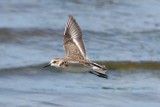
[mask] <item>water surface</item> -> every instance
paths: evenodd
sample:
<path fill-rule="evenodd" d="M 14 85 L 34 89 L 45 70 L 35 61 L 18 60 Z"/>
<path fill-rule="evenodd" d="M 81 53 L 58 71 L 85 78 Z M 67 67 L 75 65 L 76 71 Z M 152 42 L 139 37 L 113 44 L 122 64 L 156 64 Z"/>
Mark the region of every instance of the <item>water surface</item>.
<path fill-rule="evenodd" d="M 67 107 L 104 107 L 108 106 L 113 107 L 160 107 L 160 84 L 159 86 L 160 74 L 159 69 L 150 69 L 143 70 L 134 68 L 127 70 L 123 70 L 117 67 L 117 70 L 108 70 L 109 79 L 99 78 L 88 73 L 73 73 L 65 72 L 55 68 L 42 69 L 42 65 L 49 62 L 53 57 L 64 57 L 63 42 L 63 31 L 69 14 L 73 15 L 79 24 L 83 33 L 83 37 L 87 52 L 87 56 L 94 61 L 115 61 L 118 66 L 120 61 L 137 61 L 136 65 L 142 62 L 160 62 L 160 35 L 160 16 L 159 12 L 160 8 L 160 2 L 157 0 L 133 0 L 135 1 L 127 0 L 91 0 L 93 1 L 85 0 L 23 0 L 19 1 L 15 0 L 1 0 L 0 3 L 0 81 L 0 106 L 5 107 Z M 79 71 L 80 67 L 75 70 Z"/>
<path fill-rule="evenodd" d="M 97 76 L 86 73 L 75 73 L 63 72 L 59 70 L 55 69 L 40 69 L 40 66 L 36 67 L 32 67 L 0 71 L 0 106 L 11 107 L 33 107 L 37 106 L 54 107 L 60 107 L 58 106 L 67 107 L 65 106 L 73 107 L 77 106 L 79 107 L 84 106 L 86 107 L 91 106 L 95 107 L 99 106 L 104 107 L 108 106 L 115 107 L 136 107 L 147 107 L 145 106 L 152 107 L 159 107 L 160 103 L 160 88 L 159 84 L 160 78 L 160 72 L 155 70 L 156 71 L 144 71 L 140 70 L 134 71 L 108 71 L 109 79 L 99 78 Z"/>

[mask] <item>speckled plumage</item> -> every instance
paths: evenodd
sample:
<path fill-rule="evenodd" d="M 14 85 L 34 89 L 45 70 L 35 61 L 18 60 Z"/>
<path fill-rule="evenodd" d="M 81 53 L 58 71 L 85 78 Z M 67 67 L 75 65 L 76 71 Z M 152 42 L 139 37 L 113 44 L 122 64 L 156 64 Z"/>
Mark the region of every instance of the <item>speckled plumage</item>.
<path fill-rule="evenodd" d="M 54 66 L 64 68 L 70 66 L 68 65 L 72 63 L 83 64 L 84 66 L 88 66 L 92 68 L 91 72 L 90 70 L 89 72 L 101 77 L 107 78 L 107 75 L 105 74 L 107 69 L 106 70 L 105 66 L 97 65 L 99 64 L 90 61 L 86 56 L 86 52 L 85 47 L 83 41 L 82 33 L 78 24 L 74 18 L 72 17 L 74 16 L 69 15 L 69 17 L 65 28 L 64 35 L 64 43 L 65 57 L 63 58 L 54 58 L 49 64 L 50 66 Z"/>

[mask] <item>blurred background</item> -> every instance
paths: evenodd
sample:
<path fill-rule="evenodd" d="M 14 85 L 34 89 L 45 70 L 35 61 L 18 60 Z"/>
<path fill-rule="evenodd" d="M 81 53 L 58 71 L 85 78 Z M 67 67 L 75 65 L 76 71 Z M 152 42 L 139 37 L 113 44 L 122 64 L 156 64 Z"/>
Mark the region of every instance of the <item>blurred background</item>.
<path fill-rule="evenodd" d="M 158 83 L 160 79 L 160 30 L 160 0 L 87 0 L 1 0 L 0 3 L 0 79 L 0 106 L 7 107 L 36 107 L 65 106 L 73 107 L 90 106 L 95 107 L 99 106 L 104 107 L 108 106 L 115 107 L 141 107 L 145 106 L 156 107 L 160 107 L 160 86 Z M 108 72 L 109 78 L 108 80 L 103 79 L 87 73 L 68 73 L 56 68 L 41 69 L 44 65 L 49 62 L 52 58 L 64 56 L 63 43 L 63 35 L 64 29 L 69 15 L 73 15 L 80 26 L 83 33 L 84 42 L 87 52 L 87 56 L 93 61 L 97 61 L 107 66 L 109 70 Z"/>

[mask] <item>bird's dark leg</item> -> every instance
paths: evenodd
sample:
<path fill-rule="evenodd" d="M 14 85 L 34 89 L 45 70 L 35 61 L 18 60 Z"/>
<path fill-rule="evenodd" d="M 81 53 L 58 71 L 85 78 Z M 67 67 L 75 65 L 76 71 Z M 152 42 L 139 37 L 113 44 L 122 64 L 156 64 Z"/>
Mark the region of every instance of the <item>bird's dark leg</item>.
<path fill-rule="evenodd" d="M 94 71 L 89 71 L 89 73 L 91 73 L 97 76 L 108 79 L 108 75 L 98 72 Z"/>

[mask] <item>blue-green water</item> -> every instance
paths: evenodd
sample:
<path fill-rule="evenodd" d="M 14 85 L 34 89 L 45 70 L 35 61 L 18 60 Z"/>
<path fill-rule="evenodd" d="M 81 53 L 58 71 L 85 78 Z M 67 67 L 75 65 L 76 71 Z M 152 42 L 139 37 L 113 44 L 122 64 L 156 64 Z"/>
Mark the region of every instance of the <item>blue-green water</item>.
<path fill-rule="evenodd" d="M 86 73 L 75 73 L 63 72 L 54 68 L 50 69 L 44 69 L 40 66 L 36 66 L 38 67 L 23 68 L 8 70 L 0 71 L 0 106 L 7 107 L 38 107 L 36 106 L 45 107 L 60 107 L 58 106 L 67 107 L 79 107 L 83 106 L 87 107 L 90 106 L 95 107 L 99 106 L 104 107 L 108 106 L 113 107 L 155 107 L 159 107 L 160 103 L 160 87 L 159 83 L 160 79 L 160 71 L 145 71 L 141 70 L 133 71 L 108 71 L 109 79 L 99 78 L 97 76 Z"/>
<path fill-rule="evenodd" d="M 159 82 L 160 78 L 160 74 L 159 70 L 131 70 L 127 71 L 121 70 L 108 70 L 109 79 L 99 78 L 88 73 L 76 73 L 62 72 L 61 70 L 53 68 L 47 69 L 42 69 L 42 66 L 37 66 L 37 65 L 49 62 L 52 58 L 64 56 L 63 43 L 63 32 L 69 14 L 73 15 L 81 27 L 88 57 L 92 60 L 101 61 L 138 61 L 136 62 L 145 61 L 160 61 L 160 48 L 159 50 L 160 42 L 160 16 L 159 12 L 160 8 L 160 2 L 157 0 L 133 0 L 135 1 L 127 0 L 100 0 L 102 1 L 94 0 L 91 1 L 85 0 L 23 0 L 19 1 L 15 0 L 1 0 L 0 3 L 0 81 L 0 107 L 48 107 L 52 106 L 77 107 L 88 107 L 90 106 L 95 107 L 99 106 L 104 107 L 108 106 L 113 107 L 160 107 L 160 87 Z M 81 68 L 77 68 L 78 71 Z"/>

